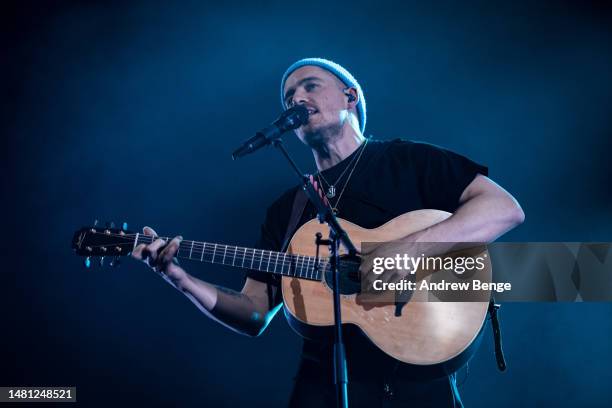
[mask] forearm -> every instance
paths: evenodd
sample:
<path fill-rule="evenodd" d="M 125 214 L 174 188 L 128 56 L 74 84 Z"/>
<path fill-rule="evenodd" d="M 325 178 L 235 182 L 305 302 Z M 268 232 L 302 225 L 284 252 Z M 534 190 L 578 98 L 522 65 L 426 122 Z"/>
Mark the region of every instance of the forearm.
<path fill-rule="evenodd" d="M 367 267 L 378 258 L 394 258 L 403 254 L 408 254 L 412 256 L 437 256 L 443 254 L 463 254 L 465 250 L 479 249 L 480 245 L 473 245 L 490 243 L 506 232 L 523 222 L 524 214 L 518 202 L 509 194 L 499 187 L 495 187 L 493 182 L 483 177 L 476 178 L 470 188 L 466 189 L 460 200 L 461 204 L 454 214 L 442 221 L 422 230 L 409 234 L 398 240 L 366 250 L 370 262 L 366 262 Z M 370 285 L 379 276 L 372 273 L 366 268 L 362 273 L 365 278 L 365 285 Z M 397 273 L 386 275 L 388 279 L 394 279 Z"/>
<path fill-rule="evenodd" d="M 265 311 L 258 310 L 256 306 L 249 297 L 239 292 L 223 287 L 210 284 L 188 274 L 182 280 L 172 284 L 199 308 L 204 314 L 228 328 L 241 334 L 252 336 L 256 336 L 261 330 L 264 325 L 265 319 Z"/>
<path fill-rule="evenodd" d="M 248 295 L 220 287 L 213 286 L 190 275 L 178 265 L 175 256 L 183 237 L 177 236 L 168 243 L 164 240 L 157 238 L 150 244 L 140 244 L 132 252 L 132 257 L 144 261 L 172 286 L 181 292 L 197 306 L 201 311 L 214 320 L 231 329 L 242 334 L 253 336 L 258 335 L 268 322 L 267 307 L 268 303 L 261 300 L 267 296 L 266 286 L 260 286 L 253 290 L 253 283 L 249 287 Z M 151 227 L 143 227 L 143 234 L 156 238 L 156 233 Z M 251 281 L 247 278 L 247 283 Z"/>
<path fill-rule="evenodd" d="M 452 216 L 441 222 L 409 236 L 410 240 L 416 242 L 472 242 L 489 243 L 494 241 L 499 237 L 519 224 L 523 221 L 524 215 L 518 204 L 512 199 L 500 194 L 491 196 L 483 195 L 475 196 L 460 206 Z"/>
<path fill-rule="evenodd" d="M 429 256 L 433 256 L 461 250 L 470 247 L 470 243 L 489 243 L 524 221 L 524 215 L 519 205 L 511 196 L 503 194 L 481 194 L 471 197 L 461 205 L 454 214 L 445 220 L 420 231 L 410 234 L 402 240 L 407 243 L 411 243 L 412 252 Z"/>

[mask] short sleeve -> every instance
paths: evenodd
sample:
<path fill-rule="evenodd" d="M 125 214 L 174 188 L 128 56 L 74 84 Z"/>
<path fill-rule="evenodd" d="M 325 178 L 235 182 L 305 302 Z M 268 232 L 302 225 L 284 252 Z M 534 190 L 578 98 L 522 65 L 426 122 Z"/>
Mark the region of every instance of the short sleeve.
<path fill-rule="evenodd" d="M 264 222 L 261 226 L 260 236 L 255 245 L 256 248 L 264 250 L 279 251 L 281 246 L 274 232 L 274 218 L 271 209 L 268 209 Z M 272 274 L 255 270 L 249 270 L 245 273 L 245 277 L 247 277 L 262 282 L 278 286 L 279 284 L 277 277 Z"/>
<path fill-rule="evenodd" d="M 459 200 L 464 190 L 474 179 L 479 173 L 488 177 L 488 168 L 452 151 L 428 143 L 414 143 L 411 150 L 411 155 L 416 168 L 417 183 L 425 208 L 437 209 L 453 213 L 459 206 Z"/>
<path fill-rule="evenodd" d="M 286 192 L 267 209 L 265 218 L 260 231 L 260 236 L 255 245 L 256 248 L 265 250 L 276 251 L 280 251 L 282 246 L 282 242 L 288 222 L 289 214 L 289 209 L 296 189 L 291 189 Z M 282 295 L 280 290 L 276 290 L 276 295 L 273 300 L 271 296 L 272 292 L 271 287 L 280 288 L 281 278 L 277 275 L 255 270 L 246 270 L 244 279 L 248 278 L 268 284 L 269 303 L 269 307 L 272 308 L 282 302 Z"/>

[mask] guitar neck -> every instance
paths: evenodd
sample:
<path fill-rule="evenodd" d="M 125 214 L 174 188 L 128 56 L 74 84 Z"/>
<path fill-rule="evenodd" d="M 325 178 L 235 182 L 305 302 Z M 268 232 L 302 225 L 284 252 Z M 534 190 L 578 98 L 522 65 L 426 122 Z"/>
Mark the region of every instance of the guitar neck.
<path fill-rule="evenodd" d="M 182 259 L 188 259 L 203 262 L 259 271 L 272 274 L 311 280 L 320 280 L 323 272 L 330 266 L 327 261 L 319 260 L 317 265 L 317 258 L 310 256 L 235 246 L 222 244 L 182 240 L 175 257 Z M 155 238 L 146 235 L 135 234 L 134 247 L 140 244 L 150 244 Z M 163 237 L 158 237 L 169 243 L 170 238 Z"/>

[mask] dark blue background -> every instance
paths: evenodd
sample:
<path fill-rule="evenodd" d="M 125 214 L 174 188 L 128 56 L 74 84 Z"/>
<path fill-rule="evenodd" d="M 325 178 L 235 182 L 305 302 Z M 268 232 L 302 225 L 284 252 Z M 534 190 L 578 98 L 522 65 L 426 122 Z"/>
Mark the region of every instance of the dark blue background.
<path fill-rule="evenodd" d="M 251 339 L 233 334 L 202 315 L 192 304 L 142 265 L 128 260 L 118 269 L 84 269 L 68 247 L 74 229 L 98 220 L 127 221 L 133 229 L 152 224 L 160 234 L 181 234 L 186 238 L 249 245 L 256 239 L 266 206 L 294 181 L 280 155 L 270 149 L 233 163 L 229 156 L 233 148 L 279 114 L 279 80 L 286 67 L 299 57 L 322 56 L 344 64 L 362 83 L 368 103 L 368 133 L 382 139 L 400 137 L 440 144 L 490 166 L 491 177 L 517 197 L 526 212 L 526 223 L 503 238 L 518 241 L 611 241 L 611 197 L 611 9 L 600 2 L 438 2 L 434 4 L 395 2 L 274 2 L 207 4 L 195 1 L 179 4 L 146 2 L 22 3 L 2 14 L 2 73 L 5 83 L 2 101 L 4 224 L 0 385 L 76 385 L 82 404 L 107 406 L 113 401 L 186 406 L 278 406 L 287 402 L 301 342 L 279 315 L 261 338 Z M 608 406 L 612 400 L 609 369 L 612 304 L 507 304 L 501 309 L 509 371 L 496 372 L 489 332 L 468 371 L 458 374 L 467 407 L 556 406 Z M 241 272 L 186 262 L 187 271 L 203 279 L 238 289 L 242 283 Z M 314 170 L 310 152 L 289 136 L 286 143 L 305 171 Z"/>

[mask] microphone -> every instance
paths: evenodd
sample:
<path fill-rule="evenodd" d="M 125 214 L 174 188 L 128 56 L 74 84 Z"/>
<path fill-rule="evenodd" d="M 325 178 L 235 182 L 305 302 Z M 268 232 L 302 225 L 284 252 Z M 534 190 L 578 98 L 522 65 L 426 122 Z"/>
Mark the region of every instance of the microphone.
<path fill-rule="evenodd" d="M 237 149 L 232 154 L 233 161 L 272 143 L 279 138 L 284 133 L 290 130 L 296 129 L 308 122 L 309 113 L 306 107 L 302 105 L 297 105 L 282 113 L 277 120 L 270 125 L 257 132 L 256 135 L 246 141 Z"/>

